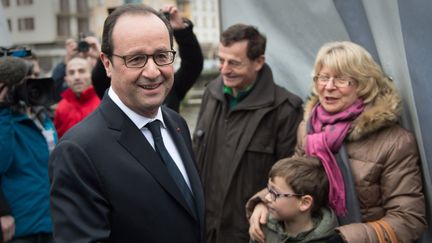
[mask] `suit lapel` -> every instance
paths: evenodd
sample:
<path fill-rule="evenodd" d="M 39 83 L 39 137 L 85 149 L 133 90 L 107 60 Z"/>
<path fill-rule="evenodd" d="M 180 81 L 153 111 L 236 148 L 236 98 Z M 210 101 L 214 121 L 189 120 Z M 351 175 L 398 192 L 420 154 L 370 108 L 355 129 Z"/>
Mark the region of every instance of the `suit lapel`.
<path fill-rule="evenodd" d="M 165 190 L 176 200 L 191 214 L 190 210 L 185 200 L 167 170 L 160 158 L 139 129 L 135 125 L 121 110 L 111 99 L 105 96 L 101 104 L 100 109 L 107 122 L 110 129 L 117 131 L 116 136 L 119 143 L 144 167 Z"/>
<path fill-rule="evenodd" d="M 200 222 L 203 217 L 204 213 L 204 198 L 201 184 L 199 175 L 194 162 L 193 155 L 189 152 L 191 151 L 186 144 L 185 139 L 189 136 L 187 132 L 182 130 L 189 128 L 178 126 L 181 124 L 175 122 L 175 119 L 162 109 L 164 120 L 169 132 L 175 143 L 179 152 L 185 167 L 191 186 L 194 196 L 195 203 L 196 205 L 200 220 Z"/>

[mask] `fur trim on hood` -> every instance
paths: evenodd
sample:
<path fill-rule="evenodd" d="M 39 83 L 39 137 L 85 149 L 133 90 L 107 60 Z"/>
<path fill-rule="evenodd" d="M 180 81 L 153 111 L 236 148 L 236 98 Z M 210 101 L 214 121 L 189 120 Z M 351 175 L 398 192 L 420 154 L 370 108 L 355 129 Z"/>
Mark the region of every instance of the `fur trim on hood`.
<path fill-rule="evenodd" d="M 375 132 L 380 129 L 393 125 L 399 121 L 400 111 L 400 97 L 393 84 L 389 84 L 390 80 L 386 80 L 382 86 L 381 90 L 373 100 L 365 105 L 365 109 L 352 123 L 347 139 L 350 141 L 355 141 L 365 137 Z M 318 96 L 313 93 L 306 103 L 304 120 L 308 121 L 313 108 L 318 102 Z"/>

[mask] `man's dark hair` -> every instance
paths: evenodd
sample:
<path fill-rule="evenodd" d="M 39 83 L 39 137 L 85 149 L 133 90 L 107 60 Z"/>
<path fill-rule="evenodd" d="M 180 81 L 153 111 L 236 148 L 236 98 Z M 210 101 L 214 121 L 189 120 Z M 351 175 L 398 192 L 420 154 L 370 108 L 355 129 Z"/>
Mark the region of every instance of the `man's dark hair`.
<path fill-rule="evenodd" d="M 102 42 L 101 48 L 103 53 L 105 53 L 110 59 L 112 56 L 114 47 L 112 37 L 113 30 L 118 18 L 126 14 L 131 15 L 148 15 L 153 14 L 160 18 L 164 23 L 169 31 L 170 43 L 170 47 L 173 48 L 173 32 L 170 24 L 163 15 L 163 14 L 157 11 L 149 6 L 142 4 L 126 4 L 116 8 L 107 18 L 104 23 Z"/>
<path fill-rule="evenodd" d="M 266 37 L 258 31 L 256 27 L 250 25 L 240 24 L 236 24 L 231 26 L 222 33 L 220 39 L 221 44 L 225 46 L 229 46 L 234 43 L 246 40 L 247 42 L 247 56 L 250 60 L 254 60 L 259 57 L 265 53 L 266 45 Z"/>
<path fill-rule="evenodd" d="M 280 177 L 284 179 L 287 185 L 288 185 L 292 188 L 294 193 L 304 195 L 310 195 L 314 200 L 311 211 L 312 216 L 320 216 L 321 208 L 328 205 L 328 200 L 329 184 L 326 172 L 325 171 L 320 160 L 312 157 L 292 157 L 279 160 L 278 162 L 274 164 L 269 173 L 269 178 L 273 179 L 276 177 Z"/>

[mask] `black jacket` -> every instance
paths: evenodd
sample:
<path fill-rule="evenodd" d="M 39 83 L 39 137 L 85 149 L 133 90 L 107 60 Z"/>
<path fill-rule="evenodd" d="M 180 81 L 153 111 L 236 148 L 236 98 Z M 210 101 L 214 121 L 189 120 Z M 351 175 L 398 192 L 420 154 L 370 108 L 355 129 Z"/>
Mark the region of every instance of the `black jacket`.
<path fill-rule="evenodd" d="M 54 238 L 57 243 L 86 242 L 177 242 L 204 243 L 204 202 L 201 184 L 192 152 L 190 134 L 186 123 L 177 113 L 166 107 L 162 107 L 163 118 L 184 163 L 195 199 L 198 217 L 191 212 L 174 181 L 158 155 L 141 132 L 129 118 L 109 97 L 105 96 L 97 110 L 66 133 L 52 153 L 49 164 L 49 173 L 51 181 L 51 202 Z"/>

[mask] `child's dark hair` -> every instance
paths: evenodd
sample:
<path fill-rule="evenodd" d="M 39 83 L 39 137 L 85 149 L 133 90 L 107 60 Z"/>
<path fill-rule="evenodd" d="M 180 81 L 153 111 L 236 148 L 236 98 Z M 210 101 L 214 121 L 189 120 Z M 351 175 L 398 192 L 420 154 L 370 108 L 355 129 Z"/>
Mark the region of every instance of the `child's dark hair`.
<path fill-rule="evenodd" d="M 328 195 L 329 185 L 327 176 L 320 160 L 313 157 L 292 157 L 279 160 L 278 162 L 274 164 L 269 173 L 269 178 L 272 179 L 276 177 L 284 178 L 285 182 L 293 189 L 293 193 L 304 195 L 310 195 L 313 199 L 313 203 L 311 212 L 312 216 L 321 216 L 321 208 L 328 205 Z"/>

